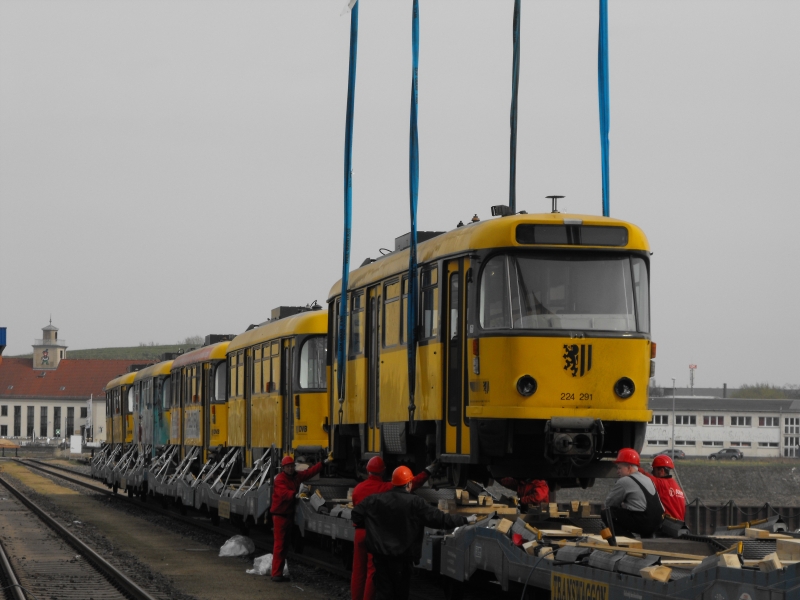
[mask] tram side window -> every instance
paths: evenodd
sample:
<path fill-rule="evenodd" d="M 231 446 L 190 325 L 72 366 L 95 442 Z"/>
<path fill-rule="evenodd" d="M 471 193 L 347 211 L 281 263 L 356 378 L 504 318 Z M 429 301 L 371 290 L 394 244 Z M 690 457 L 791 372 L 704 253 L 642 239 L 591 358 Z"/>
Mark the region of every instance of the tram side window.
<path fill-rule="evenodd" d="M 364 314 L 364 310 L 365 306 L 364 301 L 365 296 L 363 291 L 352 294 L 351 303 L 350 326 L 350 356 L 358 355 L 363 353 L 364 325 L 365 325 Z"/>
<path fill-rule="evenodd" d="M 162 406 L 164 410 L 168 410 L 171 405 L 171 377 L 169 377 L 164 379 L 161 385 L 162 395 Z"/>
<path fill-rule="evenodd" d="M 422 290 L 421 296 L 422 302 L 423 334 L 423 338 L 435 338 L 438 334 L 438 269 L 435 267 L 422 272 L 422 280 L 421 284 Z"/>
<path fill-rule="evenodd" d="M 251 392 L 255 394 L 263 392 L 262 381 L 262 367 L 264 362 L 263 351 L 263 346 L 258 346 L 253 349 L 253 371 Z"/>
<path fill-rule="evenodd" d="M 280 391 L 281 379 L 281 366 L 280 347 L 281 345 L 280 341 L 273 341 L 271 344 L 271 361 L 270 376 L 269 391 L 273 393 Z"/>
<path fill-rule="evenodd" d="M 191 368 L 191 386 L 192 404 L 200 404 L 202 399 L 202 366 L 197 365 Z"/>
<path fill-rule="evenodd" d="M 245 367 L 244 360 L 245 362 L 244 350 L 237 352 L 236 381 L 237 396 L 244 396 L 245 378 Z"/>
<path fill-rule="evenodd" d="M 221 363 L 216 366 L 215 377 L 215 401 L 220 402 L 224 402 L 226 399 L 227 377 L 227 364 Z"/>
<path fill-rule="evenodd" d="M 400 305 L 400 284 L 399 280 L 395 280 L 384 285 L 384 307 L 383 316 L 384 320 L 383 329 L 383 347 L 386 348 L 400 344 L 400 328 L 401 324 Z"/>
<path fill-rule="evenodd" d="M 327 341 L 324 336 L 316 336 L 306 340 L 302 346 L 300 355 L 299 376 L 299 383 L 301 388 L 308 389 L 326 389 L 325 379 L 326 373 L 327 349 L 326 345 Z"/>
<path fill-rule="evenodd" d="M 406 344 L 407 336 L 407 326 L 408 304 L 409 287 L 408 284 L 408 277 L 404 276 L 401 281 L 402 293 L 401 297 L 400 318 L 400 343 L 404 345 Z"/>
<path fill-rule="evenodd" d="M 141 381 L 134 384 L 131 390 L 133 393 L 133 403 L 132 412 L 139 412 L 141 404 L 140 405 L 141 389 Z"/>
<path fill-rule="evenodd" d="M 233 398 L 237 396 L 236 389 L 236 372 L 237 356 L 238 355 L 234 354 L 229 357 L 229 383 L 230 381 L 229 397 Z"/>
<path fill-rule="evenodd" d="M 643 258 L 635 257 L 631 260 L 633 273 L 634 290 L 638 312 L 638 330 L 641 332 L 649 333 L 649 283 L 647 266 Z"/>
<path fill-rule="evenodd" d="M 134 398 L 134 389 L 135 388 L 132 387 L 128 388 L 127 401 L 127 406 L 128 412 L 129 414 L 133 412 Z"/>

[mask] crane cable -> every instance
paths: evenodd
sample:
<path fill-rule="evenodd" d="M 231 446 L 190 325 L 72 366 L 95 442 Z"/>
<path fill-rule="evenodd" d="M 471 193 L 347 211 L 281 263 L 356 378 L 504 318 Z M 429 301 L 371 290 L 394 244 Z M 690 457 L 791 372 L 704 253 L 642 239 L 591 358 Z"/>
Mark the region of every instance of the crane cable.
<path fill-rule="evenodd" d="M 512 79 L 512 95 L 510 115 L 510 126 L 511 130 L 510 139 L 510 167 L 509 190 L 509 206 L 512 214 L 516 214 L 516 161 L 517 139 L 517 117 L 518 95 L 519 73 L 520 49 L 520 32 L 521 0 L 515 0 L 513 19 L 513 56 Z"/>
<path fill-rule="evenodd" d="M 412 13 L 412 78 L 410 116 L 409 177 L 410 209 L 410 223 L 411 227 L 409 257 L 407 328 L 407 339 L 409 401 L 408 410 L 409 430 L 414 431 L 416 371 L 417 325 L 417 214 L 419 175 L 418 105 L 419 24 L 419 0 L 413 0 Z"/>
<path fill-rule="evenodd" d="M 603 216 L 610 217 L 610 182 L 609 159 L 609 138 L 610 118 L 608 40 L 608 0 L 599 0 L 599 24 L 598 47 L 598 87 L 600 123 L 601 157 L 602 179 L 602 202 Z"/>
<path fill-rule="evenodd" d="M 347 293 L 349 278 L 349 270 L 351 243 L 352 213 L 352 155 L 355 89 L 357 56 L 358 22 L 359 5 L 357 1 L 350 3 L 350 16 L 351 20 L 348 87 L 344 157 L 344 224 L 343 261 L 337 342 L 337 376 L 339 409 L 338 414 L 340 426 L 343 420 L 343 406 L 345 394 L 345 368 L 347 309 Z"/>

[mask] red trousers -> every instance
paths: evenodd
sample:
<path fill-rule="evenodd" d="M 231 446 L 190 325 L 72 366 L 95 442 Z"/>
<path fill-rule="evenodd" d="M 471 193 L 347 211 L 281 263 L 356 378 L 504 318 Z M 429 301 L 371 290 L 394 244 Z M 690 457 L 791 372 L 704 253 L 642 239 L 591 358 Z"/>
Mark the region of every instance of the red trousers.
<path fill-rule="evenodd" d="M 293 518 L 289 516 L 276 515 L 272 515 L 273 523 L 273 536 L 274 540 L 272 570 L 272 577 L 276 577 L 282 575 L 292 527 L 293 523 Z"/>
<path fill-rule="evenodd" d="M 353 564 L 351 580 L 351 600 L 374 600 L 375 596 L 374 578 L 375 568 L 372 554 L 368 554 L 365 543 L 366 535 L 366 530 L 362 528 L 356 528 L 355 532 L 353 558 Z"/>

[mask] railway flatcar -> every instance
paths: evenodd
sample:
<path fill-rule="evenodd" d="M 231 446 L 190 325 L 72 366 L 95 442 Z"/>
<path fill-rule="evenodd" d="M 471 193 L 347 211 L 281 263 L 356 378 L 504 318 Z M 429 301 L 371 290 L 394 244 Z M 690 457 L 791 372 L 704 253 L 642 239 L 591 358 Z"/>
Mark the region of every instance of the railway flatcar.
<path fill-rule="evenodd" d="M 350 273 L 347 297 L 346 365 L 343 394 L 337 388 L 337 360 L 330 360 L 329 381 L 334 456 L 342 472 L 352 472 L 372 456 L 381 455 L 389 464 L 412 463 L 423 466 L 436 457 L 447 466 L 452 483 L 503 476 L 546 478 L 559 487 L 592 485 L 595 477 L 611 476 L 611 458 L 623 447 L 641 448 L 650 412 L 647 408 L 648 382 L 654 371 L 655 345 L 650 338 L 649 293 L 650 248 L 643 232 L 632 224 L 610 218 L 556 213 L 520 214 L 469 223 L 446 233 L 421 233 L 418 254 L 416 381 L 414 401 L 410 404 L 406 338 L 408 306 L 408 235 L 397 239 L 395 251 Z M 341 281 L 329 293 L 329 347 L 336 348 L 341 297 Z"/>
<path fill-rule="evenodd" d="M 326 393 L 326 358 L 327 314 L 316 306 L 312 307 L 281 307 L 274 309 L 270 321 L 235 337 L 228 347 L 228 446 L 242 448 L 245 467 L 249 467 L 274 446 L 280 454 L 304 453 L 318 455 L 329 447 L 327 427 L 329 417 Z"/>
<path fill-rule="evenodd" d="M 170 437 L 170 443 L 181 446 L 181 458 L 193 451 L 198 455 L 192 470 L 197 470 L 208 458 L 208 452 L 227 446 L 226 367 L 226 353 L 233 335 L 207 335 L 204 346 L 178 356 L 171 364 L 171 390 L 173 419 Z"/>

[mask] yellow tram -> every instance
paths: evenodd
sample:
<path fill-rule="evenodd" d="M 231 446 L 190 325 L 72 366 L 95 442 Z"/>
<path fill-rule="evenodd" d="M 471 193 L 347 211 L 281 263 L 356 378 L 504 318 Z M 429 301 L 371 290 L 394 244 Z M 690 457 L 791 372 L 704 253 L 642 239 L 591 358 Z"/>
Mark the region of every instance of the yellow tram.
<path fill-rule="evenodd" d="M 206 335 L 206 345 L 181 355 L 174 359 L 171 366 L 171 392 L 172 398 L 170 444 L 181 446 L 181 459 L 193 448 L 198 448 L 199 458 L 195 463 L 199 466 L 206 462 L 209 450 L 227 446 L 226 367 L 226 353 L 232 336 L 222 335 Z"/>
<path fill-rule="evenodd" d="M 104 389 L 106 396 L 106 431 L 111 434 L 111 439 L 106 442 L 113 446 L 130 444 L 133 439 L 133 385 L 136 372 L 131 372 L 122 375 L 110 381 Z"/>
<path fill-rule="evenodd" d="M 228 446 L 245 449 L 244 463 L 248 467 L 273 446 L 284 454 L 319 454 L 328 448 L 328 406 L 326 394 L 326 352 L 327 316 L 325 311 L 294 307 L 281 307 L 274 310 L 270 321 L 236 336 L 228 347 Z"/>
<path fill-rule="evenodd" d="M 511 215 L 467 224 L 449 232 L 421 234 L 418 248 L 419 280 L 415 401 L 410 422 L 406 339 L 408 290 L 408 235 L 397 239 L 395 251 L 350 273 L 348 293 L 347 352 L 344 395 L 338 393 L 335 353 L 330 362 L 329 381 L 335 459 L 350 472 L 370 457 L 381 454 L 387 462 L 425 464 L 436 456 L 448 466 L 453 480 L 507 476 L 546 478 L 562 486 L 591 485 L 593 478 L 611 475 L 609 458 L 623 447 L 641 448 L 650 414 L 647 407 L 649 379 L 654 373 L 655 344 L 651 343 L 649 321 L 649 246 L 643 231 L 631 224 L 610 218 L 556 213 Z M 330 348 L 336 348 L 342 282 L 330 290 Z"/>
<path fill-rule="evenodd" d="M 169 420 L 168 415 L 170 407 L 170 374 L 173 360 L 166 360 L 150 366 L 135 373 L 133 386 L 134 394 L 133 427 L 133 442 L 137 444 L 140 453 L 148 451 L 152 457 L 169 444 Z"/>

